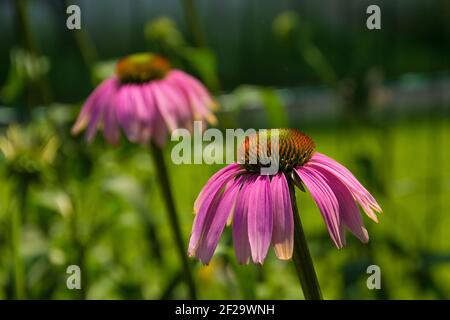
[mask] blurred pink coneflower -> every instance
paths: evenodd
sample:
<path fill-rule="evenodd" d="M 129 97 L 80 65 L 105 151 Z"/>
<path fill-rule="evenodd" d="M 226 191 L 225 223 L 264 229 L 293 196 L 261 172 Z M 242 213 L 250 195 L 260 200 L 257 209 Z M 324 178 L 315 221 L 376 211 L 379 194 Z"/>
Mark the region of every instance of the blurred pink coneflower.
<path fill-rule="evenodd" d="M 131 142 L 142 144 L 148 144 L 152 151 L 154 161 L 173 234 L 191 299 L 196 299 L 196 289 L 189 262 L 186 256 L 183 238 L 174 200 L 171 189 L 170 181 L 162 150 L 169 134 L 179 128 L 192 129 L 194 120 L 206 121 L 213 124 L 217 120 L 211 111 L 216 105 L 206 89 L 198 80 L 180 70 L 172 69 L 168 61 L 159 55 L 148 53 L 138 53 L 123 58 L 116 64 L 116 74 L 105 80 L 95 89 L 84 104 L 76 122 L 72 128 L 72 133 L 76 134 L 87 127 L 86 134 L 87 141 L 91 142 L 99 128 L 103 129 L 104 138 L 112 145 L 118 144 L 120 139 L 120 127 Z"/>
<path fill-rule="evenodd" d="M 116 74 L 105 80 L 94 90 L 85 103 L 71 132 L 75 135 L 87 127 L 86 136 L 88 142 L 92 141 L 99 127 L 103 128 L 103 133 L 106 140 L 113 145 L 118 144 L 120 139 L 120 127 L 131 142 L 146 144 L 151 140 L 160 147 L 164 146 L 168 133 L 178 128 L 191 128 L 194 120 L 205 120 L 214 124 L 216 120 L 211 110 L 215 107 L 215 103 L 203 85 L 193 77 L 180 70 L 172 69 L 168 61 L 159 55 L 148 53 L 138 53 L 123 58 L 116 64 Z"/>

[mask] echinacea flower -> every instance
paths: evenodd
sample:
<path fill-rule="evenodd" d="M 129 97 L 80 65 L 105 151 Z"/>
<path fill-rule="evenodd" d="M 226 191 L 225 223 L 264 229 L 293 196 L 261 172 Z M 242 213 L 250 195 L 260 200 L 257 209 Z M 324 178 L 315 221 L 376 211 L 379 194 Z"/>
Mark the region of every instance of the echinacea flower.
<path fill-rule="evenodd" d="M 232 224 L 232 234 L 236 257 L 239 263 L 246 264 L 251 258 L 253 262 L 262 264 L 271 245 L 273 246 L 277 257 L 284 260 L 291 258 L 293 252 L 294 222 L 289 183 L 293 183 L 302 189 L 307 188 L 318 207 L 333 242 L 339 249 L 345 245 L 344 228 L 348 229 L 360 240 L 366 244 L 369 238 L 358 208 L 358 204 L 371 219 L 377 222 L 376 212 L 381 212 L 381 208 L 373 197 L 358 181 L 349 170 L 334 160 L 316 151 L 313 140 L 298 130 L 292 129 L 274 129 L 260 131 L 254 135 L 245 139 L 242 148 L 243 152 L 241 161 L 229 165 L 219 171 L 210 178 L 200 193 L 194 205 L 195 218 L 188 250 L 189 256 L 194 256 L 206 265 L 211 259 L 227 221 Z M 278 151 L 278 171 L 273 174 L 261 174 L 261 162 L 252 163 L 248 158 L 262 149 L 257 140 L 263 135 L 269 137 L 276 137 L 278 142 L 273 149 L 267 148 L 269 154 Z"/>
<path fill-rule="evenodd" d="M 145 144 L 152 140 L 160 147 L 164 146 L 168 133 L 178 128 L 191 128 L 194 120 L 205 120 L 211 123 L 215 123 L 215 118 L 211 111 L 215 103 L 203 85 L 193 77 L 180 70 L 172 69 L 168 61 L 159 55 L 147 53 L 141 53 L 128 56 L 120 60 L 116 66 L 116 74 L 102 82 L 87 99 L 72 129 L 73 135 L 87 127 L 86 137 L 89 143 L 93 138 L 99 127 L 103 127 L 103 133 L 106 140 L 113 145 L 118 144 L 120 137 L 120 127 L 131 142 Z"/>
<path fill-rule="evenodd" d="M 183 239 L 170 184 L 169 176 L 164 159 L 163 150 L 168 134 L 179 128 L 192 130 L 194 120 L 207 121 L 213 124 L 216 120 L 211 110 L 215 107 L 215 103 L 203 85 L 196 79 L 180 70 L 172 69 L 168 61 L 159 55 L 147 53 L 141 53 L 128 56 L 120 60 L 116 66 L 116 74 L 102 82 L 87 99 L 72 129 L 73 135 L 87 127 L 86 138 L 91 143 L 99 127 L 103 129 L 103 135 L 108 142 L 115 145 L 119 142 L 121 128 L 130 141 L 141 144 L 149 143 L 160 184 L 175 242 L 182 265 L 185 280 L 188 286 L 190 298 L 196 299 L 196 290 L 194 281 L 183 243 Z"/>

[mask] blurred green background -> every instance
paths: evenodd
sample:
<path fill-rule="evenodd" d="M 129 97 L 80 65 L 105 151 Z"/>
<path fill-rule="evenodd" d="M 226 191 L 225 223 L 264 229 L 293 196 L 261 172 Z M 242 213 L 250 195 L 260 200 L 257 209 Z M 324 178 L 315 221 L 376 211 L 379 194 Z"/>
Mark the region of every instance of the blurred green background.
<path fill-rule="evenodd" d="M 98 83 L 113 72 L 115 61 L 123 55 L 149 50 L 166 55 L 177 68 L 183 69 L 201 79 L 220 102 L 218 129 L 239 128 L 295 127 L 303 130 L 315 140 L 319 150 L 346 165 L 377 199 L 384 211 L 378 225 L 365 218 L 371 239 L 367 246 L 348 235 L 348 246 L 341 250 L 334 249 L 320 215 L 309 194 L 298 192 L 298 205 L 325 299 L 450 299 L 450 144 L 450 2 L 443 0 L 353 1 L 233 0 L 127 0 L 66 1 L 60 0 L 0 0 L 0 299 L 15 298 L 15 261 L 23 260 L 23 297 L 35 299 L 159 299 L 187 298 L 187 294 L 148 149 L 123 140 L 119 147 L 111 148 L 100 135 L 88 146 L 82 136 L 72 137 L 69 130 L 84 100 Z M 196 262 L 194 270 L 200 299 L 296 299 L 303 298 L 292 263 L 277 260 L 272 251 L 263 266 L 237 266 L 232 247 L 230 230 L 226 229 L 211 264 L 205 267 Z M 207 180 L 221 165 L 170 165 L 170 173 L 186 245 L 193 219 L 192 208 L 195 198 Z M 381 6 L 382 30 L 366 29 L 366 9 L 371 3 Z M 82 30 L 67 30 L 66 6 L 77 3 L 81 9 Z M 66 268 L 73 264 L 80 265 L 82 273 L 82 290 L 68 290 Z M 382 290 L 368 290 L 366 268 L 372 264 L 380 265 L 382 275 Z M 171 148 L 169 144 L 165 150 L 169 159 Z M 19 246 L 20 257 L 12 249 Z"/>

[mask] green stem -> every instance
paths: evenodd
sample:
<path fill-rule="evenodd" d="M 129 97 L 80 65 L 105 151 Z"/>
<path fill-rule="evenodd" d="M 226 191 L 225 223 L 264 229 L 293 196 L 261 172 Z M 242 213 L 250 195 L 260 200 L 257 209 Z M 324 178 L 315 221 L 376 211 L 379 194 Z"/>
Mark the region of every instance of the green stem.
<path fill-rule="evenodd" d="M 180 225 L 176 211 L 168 174 L 162 150 L 156 145 L 153 142 L 151 145 L 152 153 L 157 170 L 162 193 L 168 213 L 169 221 L 171 225 L 178 253 L 182 263 L 185 281 L 187 282 L 191 299 L 196 299 L 197 297 L 195 285 L 190 265 L 187 256 L 186 249 L 183 244 L 183 239 Z"/>
<path fill-rule="evenodd" d="M 24 47 L 30 51 L 36 54 L 38 50 L 36 42 L 31 33 L 31 29 L 29 23 L 26 0 L 17 0 L 16 2 L 19 26 L 21 35 L 22 35 L 23 39 L 22 39 Z"/>
<path fill-rule="evenodd" d="M 200 47 L 205 46 L 204 36 L 201 27 L 196 8 L 193 0 L 182 0 L 183 7 L 186 20 L 192 39 L 195 46 Z"/>
<path fill-rule="evenodd" d="M 288 180 L 290 194 L 294 217 L 294 246 L 293 259 L 296 271 L 306 300 L 321 300 L 323 299 L 311 256 L 309 250 L 306 239 L 298 212 L 296 201 L 294 185 L 292 181 Z"/>
<path fill-rule="evenodd" d="M 22 213 L 25 209 L 27 189 L 26 182 L 19 182 L 17 187 L 20 202 L 18 208 L 12 212 L 11 223 L 11 240 L 12 248 L 13 264 L 14 288 L 15 298 L 19 300 L 26 299 L 25 285 L 24 278 L 24 268 L 21 250 L 22 224 Z"/>
<path fill-rule="evenodd" d="M 18 22 L 20 33 L 23 37 L 22 41 L 23 46 L 36 57 L 41 56 L 35 39 L 33 36 L 29 22 L 29 18 L 27 6 L 27 0 L 16 0 L 16 6 L 18 18 Z M 44 74 L 41 78 L 37 80 L 34 84 L 36 86 L 40 93 L 43 103 L 46 104 L 50 103 L 52 99 L 52 94 L 48 77 Z"/>
<path fill-rule="evenodd" d="M 69 224 L 71 237 L 72 245 L 75 251 L 75 260 L 79 267 L 82 273 L 83 277 L 82 285 L 80 290 L 76 290 L 78 298 L 82 300 L 87 300 L 87 295 L 86 284 L 88 283 L 86 273 L 87 268 L 85 268 L 85 246 L 80 239 L 79 233 L 78 222 L 78 208 L 77 208 L 71 212 L 69 216 Z"/>
<path fill-rule="evenodd" d="M 92 81 L 93 79 L 93 69 L 98 58 L 98 54 L 94 44 L 87 31 L 83 28 L 79 30 L 72 30 L 71 32 L 73 35 L 77 46 L 79 50 L 84 63 L 90 74 Z M 68 0 L 65 0 L 65 5 L 67 8 L 70 4 Z M 92 84 L 95 85 L 94 80 Z"/>

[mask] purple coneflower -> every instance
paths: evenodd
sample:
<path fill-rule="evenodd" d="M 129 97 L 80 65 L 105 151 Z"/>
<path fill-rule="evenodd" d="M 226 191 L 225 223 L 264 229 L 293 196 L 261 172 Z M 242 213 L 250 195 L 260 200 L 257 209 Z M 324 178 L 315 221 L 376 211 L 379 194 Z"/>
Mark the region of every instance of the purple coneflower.
<path fill-rule="evenodd" d="M 162 148 L 165 144 L 167 137 L 173 130 L 180 128 L 192 129 L 193 120 L 207 121 L 213 123 L 217 120 L 211 111 L 215 107 L 215 103 L 203 85 L 196 79 L 180 70 L 171 69 L 169 62 L 159 55 L 147 53 L 141 53 L 128 56 L 122 59 L 117 63 L 115 75 L 103 81 L 87 99 L 71 132 L 75 134 L 87 127 L 86 137 L 88 142 L 92 141 L 98 128 L 102 128 L 105 139 L 110 143 L 114 145 L 118 144 L 120 139 L 120 127 L 131 142 L 150 145 L 159 178 L 162 191 L 174 236 L 174 240 L 182 263 L 191 298 L 196 299 L 196 289 L 185 251 L 180 225 L 177 217 L 176 210 Z"/>
<path fill-rule="evenodd" d="M 314 142 L 306 135 L 296 129 L 281 129 L 277 130 L 265 130 L 245 139 L 242 148 L 244 157 L 237 163 L 230 164 L 211 177 L 200 193 L 194 205 L 195 219 L 190 240 L 188 252 L 190 256 L 195 256 L 206 265 L 211 259 L 227 221 L 232 224 L 232 233 L 236 257 L 239 263 L 246 264 L 251 260 L 262 265 L 271 244 L 277 257 L 284 260 L 293 258 L 295 232 L 301 232 L 300 220 L 297 224 L 295 197 L 292 186 L 296 185 L 304 190 L 304 186 L 309 190 L 322 215 L 332 240 L 339 249 L 345 245 L 344 228 L 349 230 L 365 244 L 369 238 L 357 206 L 358 203 L 372 220 L 377 221 L 376 212 L 381 212 L 381 208 L 373 197 L 357 180 L 349 170 L 334 160 L 316 151 Z M 261 164 L 248 161 L 251 155 L 259 152 L 258 138 L 263 132 L 266 137 L 277 135 L 278 144 L 273 147 L 278 149 L 279 160 L 278 173 L 271 175 L 260 175 Z"/>
<path fill-rule="evenodd" d="M 216 104 L 205 88 L 199 81 L 182 71 L 171 68 L 169 62 L 159 55 L 147 53 L 140 53 L 128 56 L 122 59 L 117 63 L 115 75 L 103 81 L 87 99 L 71 132 L 75 134 L 87 127 L 86 135 L 88 142 L 91 142 L 99 127 L 103 127 L 103 133 L 106 140 L 114 146 L 119 143 L 121 127 L 128 138 L 131 142 L 146 144 L 151 140 L 161 147 L 165 144 L 168 133 L 178 128 L 191 128 L 194 120 L 205 120 L 211 123 L 217 121 L 211 111 Z"/>

